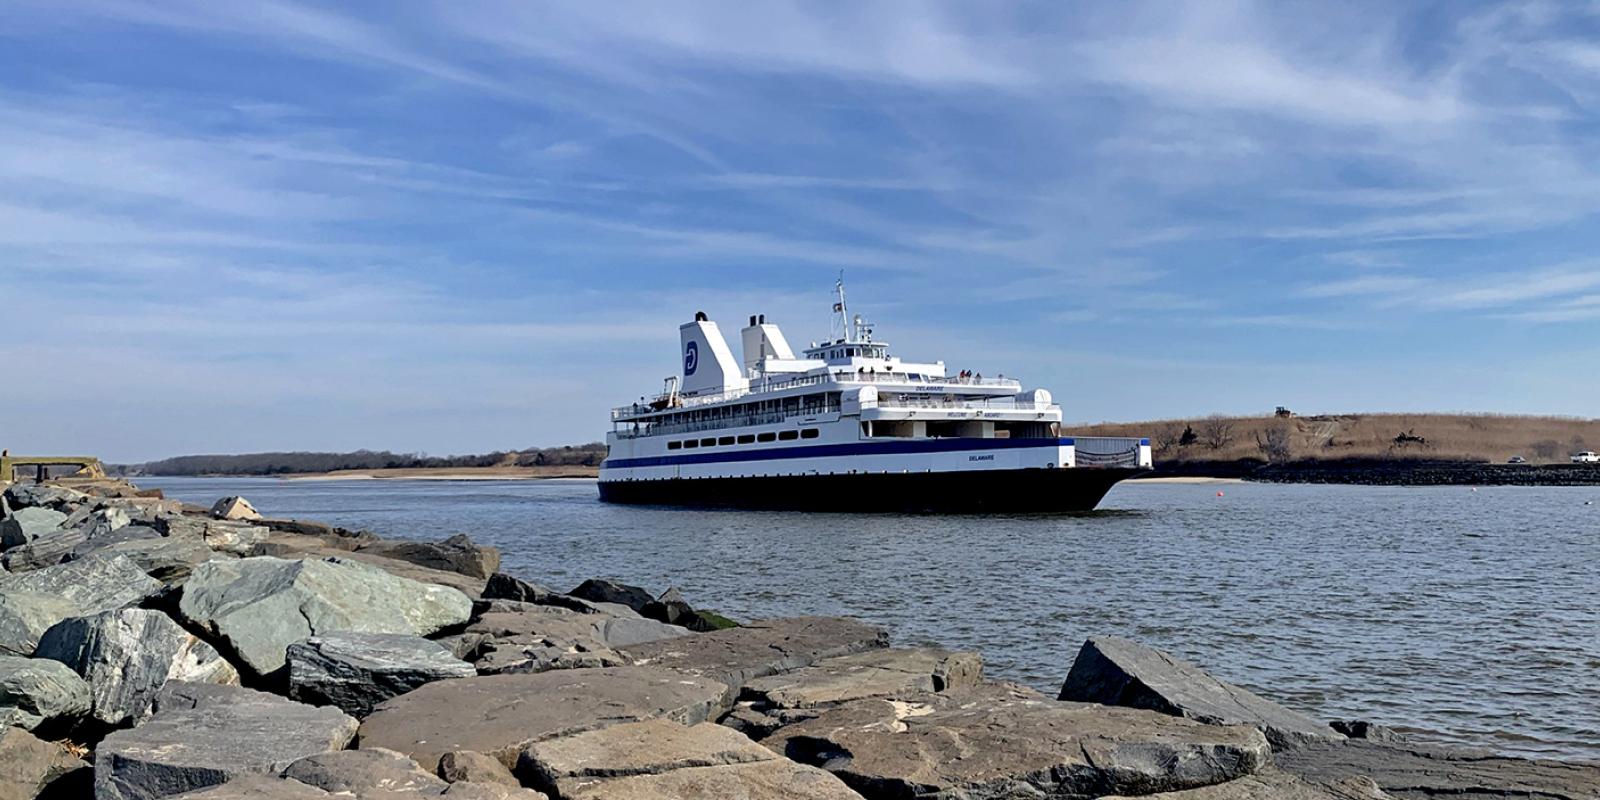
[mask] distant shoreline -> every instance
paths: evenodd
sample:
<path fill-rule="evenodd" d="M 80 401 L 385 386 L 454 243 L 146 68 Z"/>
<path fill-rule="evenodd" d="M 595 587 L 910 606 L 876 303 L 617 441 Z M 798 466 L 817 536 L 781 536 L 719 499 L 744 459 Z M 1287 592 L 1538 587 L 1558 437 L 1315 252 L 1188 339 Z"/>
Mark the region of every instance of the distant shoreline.
<path fill-rule="evenodd" d="M 137 478 L 271 478 L 289 481 L 302 482 L 374 480 L 492 481 L 517 480 L 593 479 L 599 475 L 596 467 L 574 466 L 543 466 L 521 467 L 497 466 L 493 467 L 447 467 L 356 469 L 318 472 L 269 474 L 220 473 L 200 475 L 152 475 L 130 476 Z"/>
<path fill-rule="evenodd" d="M 1157 461 L 1155 471 L 1146 480 L 1177 482 L 1229 479 L 1261 483 L 1300 483 L 1389 486 L 1562 486 L 1585 487 L 1600 486 L 1600 464 L 1510 464 L 1438 459 L 1378 458 L 1343 458 L 1339 459 L 1306 459 L 1268 464 L 1258 459 Z"/>
<path fill-rule="evenodd" d="M 1447 460 L 1395 459 L 1312 459 L 1272 464 L 1253 459 L 1227 460 L 1157 460 L 1155 472 L 1131 481 L 1144 484 L 1314 483 L 1350 485 L 1421 486 L 1467 485 L 1600 486 L 1600 465 L 1565 464 L 1513 465 Z M 146 476 L 157 477 L 270 478 L 299 482 L 363 481 L 368 480 L 468 481 L 597 479 L 599 468 L 584 466 L 495 466 L 356 469 L 268 475 L 220 474 L 189 476 Z"/>
<path fill-rule="evenodd" d="M 578 466 L 495 466 L 491 467 L 437 467 L 339 470 L 330 472 L 281 475 L 285 479 L 295 481 L 383 480 L 544 480 L 567 478 L 597 478 L 598 468 Z"/>

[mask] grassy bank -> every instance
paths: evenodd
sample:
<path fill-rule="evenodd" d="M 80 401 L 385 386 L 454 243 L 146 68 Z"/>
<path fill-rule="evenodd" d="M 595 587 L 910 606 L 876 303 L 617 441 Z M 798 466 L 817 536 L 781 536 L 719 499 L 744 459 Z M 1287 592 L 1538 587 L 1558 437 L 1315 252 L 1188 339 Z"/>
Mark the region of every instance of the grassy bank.
<path fill-rule="evenodd" d="M 1188 462 L 1199 472 L 1209 464 L 1244 462 L 1336 461 L 1394 459 L 1452 462 L 1502 463 L 1517 455 L 1534 464 L 1566 464 L 1571 453 L 1600 447 L 1600 421 L 1574 418 L 1473 414 L 1395 414 L 1381 413 L 1302 416 L 1204 417 L 1139 422 L 1071 425 L 1073 435 L 1149 436 L 1157 459 L 1165 463 Z"/>

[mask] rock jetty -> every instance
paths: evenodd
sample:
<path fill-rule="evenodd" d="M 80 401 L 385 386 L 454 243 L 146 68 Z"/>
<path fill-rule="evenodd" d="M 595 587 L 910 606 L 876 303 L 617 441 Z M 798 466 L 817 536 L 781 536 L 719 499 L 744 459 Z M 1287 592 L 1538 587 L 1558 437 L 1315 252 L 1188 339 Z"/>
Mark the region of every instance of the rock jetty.
<path fill-rule="evenodd" d="M 440 542 L 393 541 L 312 521 L 272 519 L 238 496 L 204 507 L 182 504 L 117 481 L 11 485 L 0 504 L 0 799 L 204 800 L 431 797 L 471 800 L 674 800 L 679 798 L 1025 800 L 1145 797 L 1169 800 L 1356 800 L 1530 797 L 1557 800 L 1600 799 L 1600 765 L 1519 759 L 1427 745 L 1363 721 L 1319 721 L 1136 642 L 1099 636 L 1082 644 L 1056 697 L 985 676 L 980 653 L 893 645 L 882 628 L 844 617 L 800 617 L 736 623 L 667 589 L 659 593 L 598 577 L 563 592 L 500 571 L 500 553 L 461 534 Z"/>

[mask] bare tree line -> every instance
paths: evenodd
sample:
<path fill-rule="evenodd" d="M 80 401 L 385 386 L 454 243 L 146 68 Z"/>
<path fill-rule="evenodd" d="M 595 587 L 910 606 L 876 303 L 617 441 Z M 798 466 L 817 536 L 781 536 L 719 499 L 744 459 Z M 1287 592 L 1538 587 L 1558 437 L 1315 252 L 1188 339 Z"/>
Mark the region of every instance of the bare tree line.
<path fill-rule="evenodd" d="M 1169 423 L 1159 426 L 1152 431 L 1151 438 L 1157 452 L 1168 453 L 1200 443 L 1210 450 L 1220 450 L 1230 445 L 1236 439 L 1236 423 L 1234 419 L 1219 415 L 1212 415 L 1200 421 L 1197 427 L 1190 423 Z"/>
<path fill-rule="evenodd" d="M 316 473 L 343 470 L 444 467 L 449 468 L 503 466 L 597 466 L 607 453 L 604 443 L 595 442 L 582 445 L 495 452 L 476 455 L 446 456 L 429 456 L 425 454 L 364 450 L 342 453 L 314 452 L 277 452 L 230 455 L 189 455 L 130 465 L 112 465 L 110 469 L 121 474 L 189 476 L 202 475 L 273 475 L 293 473 Z"/>

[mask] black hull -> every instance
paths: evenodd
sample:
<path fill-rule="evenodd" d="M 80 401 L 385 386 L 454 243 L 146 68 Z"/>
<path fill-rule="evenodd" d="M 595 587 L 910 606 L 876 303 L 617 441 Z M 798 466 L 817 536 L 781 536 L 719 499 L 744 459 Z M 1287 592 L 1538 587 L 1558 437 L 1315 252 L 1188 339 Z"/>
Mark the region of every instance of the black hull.
<path fill-rule="evenodd" d="M 1092 511 L 1116 482 L 1148 472 L 1144 469 L 1105 469 L 1071 468 L 946 472 L 711 478 L 599 482 L 600 498 L 603 502 L 717 508 L 846 512 L 1041 513 Z"/>

